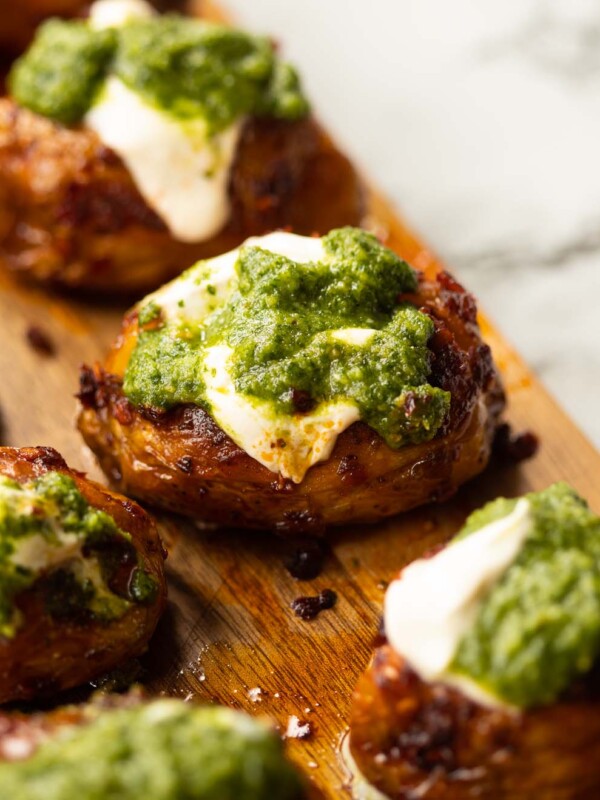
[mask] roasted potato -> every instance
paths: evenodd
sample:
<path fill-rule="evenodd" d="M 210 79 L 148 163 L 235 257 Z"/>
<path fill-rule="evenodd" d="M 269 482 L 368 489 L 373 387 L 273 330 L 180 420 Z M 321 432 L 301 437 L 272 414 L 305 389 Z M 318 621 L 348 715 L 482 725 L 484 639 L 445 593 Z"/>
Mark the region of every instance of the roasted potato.
<path fill-rule="evenodd" d="M 350 727 L 350 753 L 355 764 L 365 780 L 392 800 L 420 797 L 424 800 L 464 800 L 475 797 L 487 800 L 587 800 L 600 795 L 600 774 L 596 765 L 600 754 L 600 719 L 596 711 L 598 674 L 591 673 L 554 705 L 522 711 L 514 711 L 482 706 L 465 697 L 459 690 L 440 684 L 424 682 L 390 646 L 385 644 L 376 651 L 373 662 L 361 679 L 355 692 Z"/>
<path fill-rule="evenodd" d="M 286 226 L 300 233 L 324 232 L 334 226 L 359 224 L 363 211 L 361 185 L 354 169 L 312 118 L 290 121 L 252 118 L 245 124 L 231 171 L 229 189 L 231 216 L 227 226 L 210 240 L 193 244 L 175 240 L 160 217 L 146 204 L 122 160 L 90 130 L 62 126 L 22 108 L 7 98 L 0 100 L 0 260 L 10 270 L 41 283 L 113 295 L 138 293 L 158 286 L 195 261 L 233 248 L 249 236 Z"/>
<path fill-rule="evenodd" d="M 504 404 L 504 394 L 487 345 L 481 341 L 474 299 L 446 273 L 422 275 L 417 293 L 404 298 L 432 316 L 437 330 L 428 344 L 434 356 L 430 383 L 452 393 L 451 410 L 438 434 L 427 443 L 391 449 L 377 433 L 359 421 L 340 434 L 330 458 L 312 467 L 300 483 L 285 480 L 250 457 L 232 441 L 200 406 L 182 405 L 163 413 L 131 405 L 122 392 L 122 380 L 138 332 L 137 310 L 126 316 L 120 338 L 103 366 L 84 367 L 81 375 L 79 428 L 107 475 L 124 491 L 157 506 L 227 526 L 274 529 L 280 533 L 322 532 L 325 526 L 353 522 L 373 522 L 427 502 L 445 499 L 486 466 L 496 426 Z"/>
<path fill-rule="evenodd" d="M 87 536 L 80 548 L 61 560 L 38 561 L 34 570 L 34 579 L 12 596 L 18 620 L 13 633 L 0 635 L 0 702 L 26 699 L 69 688 L 90 680 L 143 652 L 165 606 L 166 590 L 163 568 L 164 553 L 154 522 L 138 505 L 86 479 L 82 474 L 69 469 L 59 454 L 51 448 L 15 448 L 1 447 L 0 452 L 0 475 L 22 485 L 54 473 L 68 477 L 91 509 L 107 513 L 120 531 L 119 535 L 107 534 L 93 546 Z M 102 591 L 118 604 L 118 613 L 103 615 L 95 612 L 88 603 L 89 573 L 82 567 L 83 579 L 71 580 L 77 567 L 87 563 L 90 569 L 100 569 Z M 0 533 L 3 549 L 12 548 L 9 517 L 0 520 Z M 140 594 L 132 588 L 140 576 L 148 591 Z M 43 518 L 44 514 L 34 503 L 30 513 Z M 1 594 L 5 598 L 6 583 Z"/>

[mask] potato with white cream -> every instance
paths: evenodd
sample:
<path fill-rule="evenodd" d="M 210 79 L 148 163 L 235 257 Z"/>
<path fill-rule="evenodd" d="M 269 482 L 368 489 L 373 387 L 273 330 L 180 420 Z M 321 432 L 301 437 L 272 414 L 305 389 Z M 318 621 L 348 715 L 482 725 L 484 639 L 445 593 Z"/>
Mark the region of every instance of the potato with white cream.
<path fill-rule="evenodd" d="M 164 554 L 154 522 L 137 504 L 114 494 L 67 467 L 60 455 L 50 448 L 1 448 L 0 453 L 0 703 L 46 695 L 90 681 L 144 652 L 166 602 L 166 590 L 163 566 Z"/>
<path fill-rule="evenodd" d="M 352 521 L 373 521 L 451 494 L 461 483 L 485 468 L 504 398 L 488 347 L 481 342 L 473 299 L 446 273 L 421 274 L 363 230 L 343 227 L 319 239 L 280 232 L 247 240 L 241 248 L 195 265 L 176 280 L 141 301 L 125 319 L 122 333 L 103 367 L 82 370 L 79 427 L 107 474 L 125 491 L 154 504 L 225 525 L 275 529 L 281 532 L 322 531 L 325 526 Z"/>
<path fill-rule="evenodd" d="M 294 68 L 279 59 L 269 39 L 198 19 L 169 14 L 157 15 L 144 0 L 99 0 L 91 6 L 89 19 L 64 21 L 53 19 L 41 26 L 29 50 L 15 63 L 8 81 L 11 96 L 0 101 L 0 256 L 9 269 L 43 283 L 112 294 L 153 289 L 194 261 L 231 249 L 249 236 L 284 226 L 308 234 L 343 224 L 358 224 L 362 215 L 362 190 L 354 170 L 314 122 Z"/>
<path fill-rule="evenodd" d="M 384 610 L 385 644 L 381 645 L 355 691 L 350 725 L 349 758 L 362 797 L 369 786 L 380 797 L 396 800 L 414 795 L 429 800 L 465 800 L 474 796 L 487 800 L 574 800 L 598 796 L 600 780 L 596 766 L 600 753 L 600 734 L 596 687 L 600 648 L 600 519 L 569 486 L 560 483 L 517 500 L 500 498 L 471 515 L 460 533 L 443 550 L 408 565 L 387 589 Z"/>

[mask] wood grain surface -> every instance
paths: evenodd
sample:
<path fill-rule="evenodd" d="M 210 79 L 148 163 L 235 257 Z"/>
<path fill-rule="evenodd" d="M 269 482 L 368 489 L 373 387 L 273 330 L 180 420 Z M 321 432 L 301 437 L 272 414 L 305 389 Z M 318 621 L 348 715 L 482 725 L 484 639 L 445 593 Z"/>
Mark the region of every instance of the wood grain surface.
<path fill-rule="evenodd" d="M 288 739 L 288 752 L 307 777 L 315 797 L 337 798 L 346 796 L 347 775 L 339 755 L 353 686 L 368 662 L 378 624 L 385 585 L 403 565 L 453 534 L 471 509 L 502 493 L 511 495 L 542 488 L 559 479 L 567 480 L 600 512 L 600 455 L 544 390 L 504 338 L 484 319 L 480 320 L 504 377 L 509 397 L 508 420 L 516 430 L 531 429 L 540 437 L 541 449 L 535 458 L 516 467 L 496 464 L 443 505 L 429 506 L 374 527 L 345 527 L 330 534 L 331 548 L 321 576 L 310 582 L 298 582 L 285 570 L 284 559 L 291 546 L 265 534 L 207 530 L 173 517 L 160 516 L 160 528 L 168 548 L 169 606 L 147 655 L 148 690 L 203 701 L 217 701 L 272 718 L 284 733 L 292 716 L 311 725 L 308 739 Z M 124 306 L 99 306 L 21 286 L 0 270 L 0 407 L 2 415 L 2 443 L 16 446 L 51 445 L 58 449 L 71 465 L 103 480 L 74 427 L 78 366 L 99 360 L 117 332 Z M 417 268 L 436 260 L 430 251 L 409 231 L 385 201 L 373 193 L 367 225 Z M 289 605 L 298 595 L 314 594 L 327 587 L 338 594 L 338 604 L 309 623 L 296 618 Z M 27 338 L 33 325 L 45 332 L 54 343 L 55 355 L 45 355 L 32 347 Z"/>

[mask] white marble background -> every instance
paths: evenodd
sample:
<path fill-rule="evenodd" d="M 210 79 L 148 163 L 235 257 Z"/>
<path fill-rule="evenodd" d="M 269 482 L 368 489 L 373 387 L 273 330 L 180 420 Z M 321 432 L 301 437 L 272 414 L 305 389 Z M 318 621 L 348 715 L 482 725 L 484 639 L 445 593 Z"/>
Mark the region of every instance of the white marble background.
<path fill-rule="evenodd" d="M 390 196 L 431 245 L 481 300 L 482 305 L 583 429 L 600 446 L 600 258 L 600 0 L 225 0 L 225 4 L 247 27 L 274 35 L 283 45 L 287 56 L 299 65 L 317 113 L 348 152 Z"/>

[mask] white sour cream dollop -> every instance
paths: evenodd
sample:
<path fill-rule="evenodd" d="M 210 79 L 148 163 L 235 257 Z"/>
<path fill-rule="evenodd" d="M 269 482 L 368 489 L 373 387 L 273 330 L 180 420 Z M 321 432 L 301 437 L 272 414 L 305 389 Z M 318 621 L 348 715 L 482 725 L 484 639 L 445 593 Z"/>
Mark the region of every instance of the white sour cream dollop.
<path fill-rule="evenodd" d="M 492 704 L 496 701 L 473 682 L 452 674 L 449 669 L 462 639 L 474 623 L 483 599 L 517 557 L 533 525 L 529 501 L 522 497 L 510 514 L 487 525 L 479 531 L 449 545 L 431 558 L 416 560 L 405 568 L 398 579 L 391 583 L 386 593 L 384 608 L 384 616 L 386 635 L 391 646 L 410 663 L 411 667 L 426 681 L 438 681 L 457 685 L 475 700 Z"/>
<path fill-rule="evenodd" d="M 144 0 L 98 0 L 90 6 L 89 17 L 89 22 L 92 28 L 99 30 L 120 26 L 132 19 L 141 18 L 147 18 L 155 15 L 154 9 Z"/>
<path fill-rule="evenodd" d="M 216 135 L 209 137 L 204 119 L 182 121 L 152 106 L 115 76 L 110 76 L 95 103 L 85 116 L 84 124 L 97 133 L 102 142 L 118 154 L 130 172 L 143 198 L 165 223 L 174 237 L 183 242 L 200 242 L 210 238 L 221 230 L 229 219 L 230 207 L 228 192 L 229 177 L 244 120 L 240 119 Z M 144 0 L 100 0 L 91 6 L 90 24 L 97 29 L 121 26 L 133 18 L 148 17 L 155 13 Z"/>

